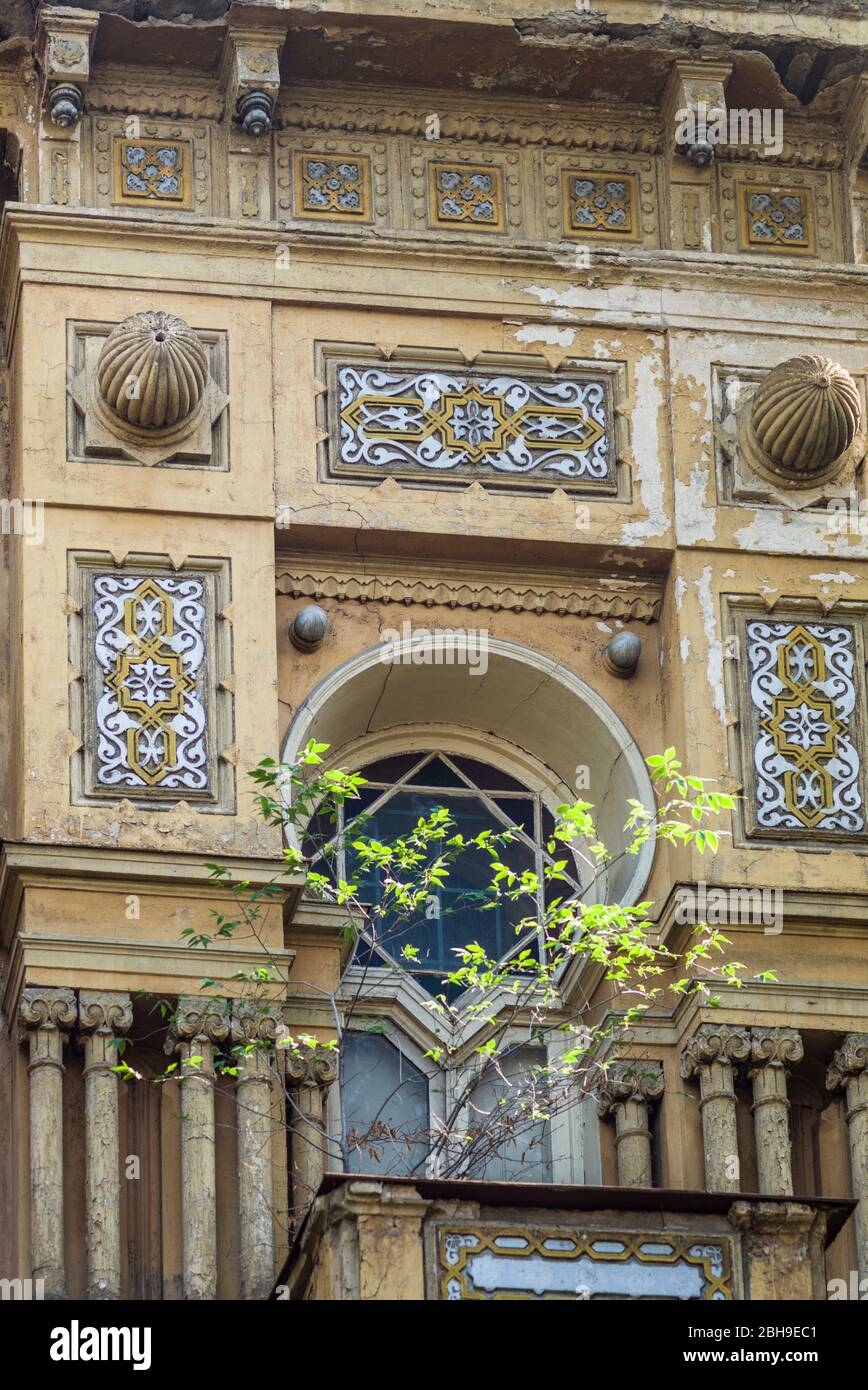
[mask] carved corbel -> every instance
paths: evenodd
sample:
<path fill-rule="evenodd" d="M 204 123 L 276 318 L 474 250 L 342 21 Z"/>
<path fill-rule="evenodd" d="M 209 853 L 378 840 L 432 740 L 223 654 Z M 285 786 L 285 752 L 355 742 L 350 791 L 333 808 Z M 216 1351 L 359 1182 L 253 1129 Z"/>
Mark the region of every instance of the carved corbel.
<path fill-rule="evenodd" d="M 713 163 L 716 145 L 726 143 L 727 110 L 724 86 L 732 71 L 732 65 L 727 63 L 703 62 L 694 63 L 677 61 L 673 66 L 664 96 L 663 113 L 667 145 L 671 139 L 675 149 L 698 169 Z"/>
<path fill-rule="evenodd" d="M 673 156 L 670 168 L 670 244 L 677 249 L 709 252 L 718 248 L 714 244 L 710 171 L 717 144 L 725 142 L 727 112 L 724 88 L 732 69 L 730 64 L 714 62 L 677 62 L 673 64 L 663 101 L 662 113 L 665 149 Z"/>
<path fill-rule="evenodd" d="M 221 81 L 226 93 L 228 111 L 247 136 L 257 138 L 270 132 L 274 107 L 280 86 L 280 57 L 285 37 L 283 30 L 264 31 L 260 29 L 231 27 L 227 34 L 222 58 Z"/>
<path fill-rule="evenodd" d="M 40 73 L 40 108 L 45 110 L 47 121 L 61 130 L 68 130 L 78 124 L 84 111 L 85 94 L 90 75 L 90 59 L 100 15 L 92 12 L 70 8 L 43 7 L 39 13 L 37 32 L 37 55 Z"/>
<path fill-rule="evenodd" d="M 221 84 L 226 95 L 226 111 L 229 124 L 229 190 L 231 215 L 247 219 L 268 219 L 271 215 L 269 158 L 270 144 L 268 140 L 280 87 L 280 58 L 285 38 L 284 28 L 260 28 L 231 26 L 226 36 L 221 67 Z"/>

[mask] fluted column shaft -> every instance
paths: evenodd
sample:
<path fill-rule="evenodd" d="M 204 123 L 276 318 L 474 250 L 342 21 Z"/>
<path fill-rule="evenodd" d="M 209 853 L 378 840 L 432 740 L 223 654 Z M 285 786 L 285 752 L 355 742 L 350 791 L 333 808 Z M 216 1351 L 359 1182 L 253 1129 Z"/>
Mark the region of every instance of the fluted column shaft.
<path fill-rule="evenodd" d="M 699 1078 L 706 1186 L 707 1191 L 738 1191 L 740 1184 L 736 1112 L 735 1078 L 736 1066 L 747 1059 L 750 1047 L 748 1030 L 726 1026 L 701 1025 L 688 1041 L 681 1059 L 681 1074 L 684 1079 Z"/>
<path fill-rule="evenodd" d="M 44 1280 L 44 1296 L 48 1299 L 63 1299 L 66 1295 L 64 1246 L 63 1147 L 63 1046 L 67 1031 L 75 1023 L 76 1007 L 74 992 L 68 989 L 28 987 L 23 992 L 18 1016 L 29 1044 L 30 1163 L 31 1171 L 31 1250 L 32 1278 Z"/>
<path fill-rule="evenodd" d="M 785 1196 L 793 1194 L 792 1157 L 789 1124 L 789 1107 L 786 1062 L 798 1063 L 805 1055 L 801 1038 L 797 1030 L 786 1028 L 752 1029 L 751 1034 L 751 1069 L 749 1074 L 753 1087 L 753 1112 L 756 1143 L 759 1193 Z"/>
<path fill-rule="evenodd" d="M 214 1080 L 214 1058 L 218 1045 L 229 1035 L 228 1017 L 211 1001 L 185 997 L 179 1001 L 178 1011 L 166 1042 L 166 1051 L 179 1054 L 182 1084 L 181 1117 L 183 1265 L 184 1297 L 189 1300 L 214 1300 L 217 1293 L 217 1247 Z"/>
<path fill-rule="evenodd" d="M 291 1089 L 292 1111 L 292 1166 L 294 1215 L 298 1223 L 315 1196 L 325 1171 L 328 1143 L 325 1120 L 325 1106 L 328 1087 L 336 1077 L 336 1054 L 333 1050 L 317 1048 L 288 1053 L 287 1062 L 287 1080 Z"/>
<path fill-rule="evenodd" d="M 118 1065 L 117 1038 L 128 1030 L 133 1020 L 130 995 L 104 991 L 94 992 L 81 990 L 79 994 L 79 1031 L 84 1053 L 86 1148 L 86 1217 L 87 1295 L 89 1299 L 119 1299 L 122 1295 L 120 1213 L 121 1200 L 118 1080 L 114 1068 Z"/>
<path fill-rule="evenodd" d="M 842 1045 L 835 1053 L 827 1074 L 827 1086 L 832 1090 L 842 1089 L 845 1093 L 853 1194 L 859 1200 L 854 1216 L 860 1277 L 868 1277 L 868 1034 L 853 1034 L 846 1035 Z"/>
<path fill-rule="evenodd" d="M 233 1018 L 233 1038 L 237 1071 L 237 1089 L 239 1216 L 241 1249 L 240 1276 L 242 1298 L 252 1300 L 266 1297 L 274 1278 L 274 1248 L 271 1144 L 274 1131 L 274 1122 L 271 1112 L 274 1056 L 271 1045 L 275 1039 L 276 1021 L 268 1014 L 252 1015 L 239 1012 Z"/>
<path fill-rule="evenodd" d="M 615 1139 L 619 1185 L 626 1187 L 648 1187 L 652 1185 L 652 1163 L 650 1117 L 649 1111 L 650 1103 L 662 1095 L 664 1087 L 662 1066 L 659 1062 L 625 1061 L 614 1063 L 600 1085 L 598 1109 L 601 1117 L 613 1116 L 616 1130 Z"/>

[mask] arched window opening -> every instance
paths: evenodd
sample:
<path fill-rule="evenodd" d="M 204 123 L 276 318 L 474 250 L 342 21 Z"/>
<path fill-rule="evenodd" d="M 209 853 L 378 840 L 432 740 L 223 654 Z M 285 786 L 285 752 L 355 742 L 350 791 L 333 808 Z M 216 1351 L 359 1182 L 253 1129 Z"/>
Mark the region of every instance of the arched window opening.
<path fill-rule="evenodd" d="M 547 847 L 555 828 L 555 818 L 541 796 L 502 769 L 464 755 L 429 751 L 386 757 L 360 769 L 366 781 L 359 798 L 338 809 L 337 825 L 311 824 L 313 866 L 356 884 L 361 901 L 379 906 L 383 898 L 382 876 L 375 870 L 361 869 L 352 845 L 354 833 L 388 844 L 409 833 L 421 818 L 429 818 L 436 808 L 445 807 L 466 842 L 484 831 L 512 833 L 514 839 L 497 847 L 499 857 L 516 875 L 535 874 L 538 888 L 514 899 L 491 896 L 492 859 L 475 847 L 467 850 L 452 864 L 441 887 L 427 896 L 424 906 L 410 914 L 387 914 L 375 922 L 376 942 L 360 942 L 356 963 L 370 967 L 401 965 L 430 993 L 441 993 L 444 976 L 461 964 L 457 950 L 477 941 L 490 957 L 501 961 L 527 948 L 539 959 L 545 951 L 542 921 L 547 904 L 576 896 L 583 891 L 577 861 L 559 846 L 558 859 L 568 858 L 566 877 L 546 881 L 546 870 L 556 862 Z M 314 849 L 314 840 L 328 840 L 321 850 Z M 406 946 L 415 952 L 411 961 L 402 952 Z"/>

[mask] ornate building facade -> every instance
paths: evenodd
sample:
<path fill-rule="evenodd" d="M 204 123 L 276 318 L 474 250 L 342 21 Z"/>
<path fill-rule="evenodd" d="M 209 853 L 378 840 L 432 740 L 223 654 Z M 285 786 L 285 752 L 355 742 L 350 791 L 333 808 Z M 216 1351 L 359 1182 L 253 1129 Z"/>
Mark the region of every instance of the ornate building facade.
<path fill-rule="evenodd" d="M 829 1281 L 868 1276 L 868 500 L 865 471 L 868 226 L 868 18 L 852 0 L 805 2 L 795 37 L 784 0 L 620 0 L 559 10 L 541 0 L 297 4 L 206 1 L 177 22 L 172 4 L 37 7 L 20 0 L 0 20 L 0 349 L 3 363 L 2 856 L 0 867 L 1 1277 L 42 1280 L 46 1298 L 264 1299 L 277 1281 L 296 1298 L 562 1296 L 579 1265 L 602 1297 L 826 1297 Z M 652 798 L 645 758 L 675 746 L 686 767 L 737 797 L 715 854 L 665 844 L 616 860 L 599 891 L 609 902 L 655 902 L 655 932 L 677 946 L 693 921 L 715 912 L 752 980 L 712 1009 L 694 995 L 645 1015 L 598 1096 L 571 1109 L 526 1163 L 487 1167 L 482 1179 L 520 1179 L 512 1202 L 481 1181 L 463 1188 L 360 1162 L 338 1175 L 327 1137 L 373 1106 L 370 1077 L 405 1083 L 408 1133 L 446 1114 L 454 1079 L 431 1058 L 438 1037 L 423 972 L 366 966 L 365 1019 L 337 1065 L 319 1048 L 302 1064 L 258 1049 L 216 1077 L 213 1057 L 256 1029 L 244 1011 L 212 1008 L 187 941 L 232 905 L 210 862 L 251 885 L 268 883 L 283 847 L 249 795 L 247 773 L 267 754 L 291 761 L 315 739 L 333 767 L 364 769 L 384 823 L 402 824 L 420 794 L 447 790 L 457 818 L 527 816 L 526 862 L 539 864 L 556 806 L 586 795 L 611 848 L 622 848 L 625 805 Z M 352 978 L 341 912 L 289 886 L 261 917 L 262 940 L 286 976 L 278 1007 L 286 1028 L 328 1043 Z M 213 943 L 206 964 L 223 997 L 260 959 L 250 940 Z M 402 1233 L 389 1280 L 375 1253 L 383 1221 Z M 185 1088 L 152 1084 L 169 1056 L 190 1068 Z M 561 983 L 593 1001 L 603 984 L 589 967 Z M 145 1083 L 118 1080 L 119 1039 Z M 430 950 L 432 972 L 449 960 L 446 939 Z M 423 631 L 436 658 L 413 660 Z"/>

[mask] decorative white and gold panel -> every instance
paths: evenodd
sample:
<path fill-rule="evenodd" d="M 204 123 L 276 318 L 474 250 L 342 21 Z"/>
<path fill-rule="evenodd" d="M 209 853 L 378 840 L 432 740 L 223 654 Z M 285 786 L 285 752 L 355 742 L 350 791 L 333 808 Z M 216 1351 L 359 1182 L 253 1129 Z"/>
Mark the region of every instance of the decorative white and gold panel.
<path fill-rule="evenodd" d="M 835 261 L 841 259 L 842 251 L 836 234 L 831 177 L 825 172 L 776 169 L 729 164 L 719 166 L 719 181 L 722 227 L 722 251 Z"/>
<path fill-rule="evenodd" d="M 734 1299 L 732 1241 L 724 1236 L 639 1232 L 579 1232 L 574 1229 L 484 1225 L 439 1226 L 436 1231 L 437 1298 L 447 1301 L 488 1300 L 575 1300 L 628 1299 L 727 1301 Z"/>
<path fill-rule="evenodd" d="M 232 720 L 231 695 L 227 685 L 231 672 L 231 652 L 222 612 L 229 600 L 229 562 L 206 560 L 177 572 L 165 561 L 105 566 L 105 556 L 72 555 L 71 588 L 78 606 L 71 635 L 73 665 L 78 679 L 72 682 L 72 726 L 81 744 L 73 756 L 73 800 L 116 799 L 202 803 L 212 809 L 228 810 L 234 787 L 231 768 L 219 755 L 231 742 Z"/>
<path fill-rule="evenodd" d="M 865 613 L 858 606 L 839 604 L 829 616 L 820 614 L 816 605 L 788 604 L 768 615 L 733 601 L 730 640 L 738 669 L 746 833 L 752 837 L 849 843 L 866 839 L 864 715 L 865 691 Z"/>
<path fill-rule="evenodd" d="M 431 160 L 428 165 L 428 214 L 429 226 L 440 229 L 456 227 L 477 230 L 503 231 L 505 223 L 503 172 L 499 164 L 468 164 L 457 161 Z"/>
<path fill-rule="evenodd" d="M 150 204 L 188 209 L 192 206 L 192 152 L 190 142 L 182 140 L 140 140 L 123 136 L 114 136 L 114 201 L 121 204 Z"/>
<path fill-rule="evenodd" d="M 137 116 L 119 117 L 95 115 L 91 118 L 91 161 L 85 170 L 84 198 L 91 205 L 105 207 L 116 206 L 161 212 L 197 212 L 203 214 L 222 212 L 223 208 L 215 205 L 211 172 L 211 146 L 213 129 L 206 123 L 151 119 Z"/>
<path fill-rule="evenodd" d="M 322 218 L 370 223 L 373 217 L 371 187 L 371 161 L 368 155 L 306 153 L 298 150 L 294 157 L 294 211 L 297 218 Z"/>
<path fill-rule="evenodd" d="M 659 246 L 659 207 L 656 161 L 650 158 L 571 156 L 548 151 L 544 156 L 543 169 L 546 238 L 552 241 L 567 239 L 579 242 Z"/>
<path fill-rule="evenodd" d="M 386 144 L 380 141 L 348 138 L 345 134 L 334 140 L 327 131 L 309 137 L 288 129 L 275 135 L 275 173 L 278 217 L 312 221 L 326 221 L 362 226 L 387 225 L 391 221 L 388 194 Z"/>
<path fill-rule="evenodd" d="M 486 233 L 498 233 L 516 238 L 528 235 L 528 191 L 532 186 L 532 165 L 522 150 L 510 149 L 493 154 L 477 145 L 432 140 L 403 146 L 402 181 L 405 199 L 409 196 L 405 212 L 412 230 L 423 232 L 444 232 L 448 235 Z"/>
<path fill-rule="evenodd" d="M 331 344 L 321 352 L 327 389 L 324 419 L 328 434 L 324 476 L 376 480 L 388 475 L 419 481 L 478 481 L 511 486 L 560 487 L 612 494 L 618 491 L 618 452 L 613 438 L 613 392 L 620 375 L 616 364 L 570 363 L 556 373 L 539 371 L 539 361 L 482 355 L 470 369 L 458 354 L 444 354 L 438 361 L 414 351 L 380 361 Z"/>

